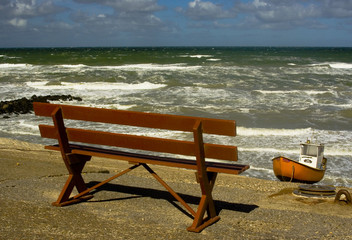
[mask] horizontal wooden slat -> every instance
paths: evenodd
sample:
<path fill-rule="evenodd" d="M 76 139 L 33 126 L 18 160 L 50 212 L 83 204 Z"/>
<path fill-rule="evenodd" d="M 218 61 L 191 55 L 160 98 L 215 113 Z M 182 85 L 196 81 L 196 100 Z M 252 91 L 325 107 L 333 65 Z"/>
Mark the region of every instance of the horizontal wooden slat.
<path fill-rule="evenodd" d="M 143 127 L 163 129 L 192 132 L 194 124 L 197 120 L 201 120 L 203 125 L 203 132 L 205 133 L 230 136 L 236 136 L 236 124 L 234 120 L 230 120 L 214 119 L 194 117 L 174 115 L 153 113 L 148 113 L 131 111 L 96 108 L 77 106 L 63 105 L 44 103 L 34 103 L 33 106 L 36 115 L 50 117 L 52 112 L 58 107 L 61 107 L 65 119 L 70 119 L 77 120 L 98 122 Z"/>
<path fill-rule="evenodd" d="M 214 144 L 204 143 L 204 147 L 205 155 L 206 158 L 217 159 L 222 160 L 237 161 L 238 159 L 238 154 L 237 147 L 235 146 L 222 145 Z"/>
<path fill-rule="evenodd" d="M 195 146 L 194 142 L 169 139 L 148 137 L 123 134 L 112 133 L 71 128 L 67 128 L 66 130 L 69 141 L 84 143 L 111 146 L 158 152 L 177 154 L 189 156 L 195 156 Z M 204 143 L 205 157 L 208 158 L 223 160 L 237 161 L 237 147 L 233 146 L 210 144 Z M 39 125 L 41 136 L 45 138 L 57 139 L 57 134 L 54 126 L 46 125 Z"/>
<path fill-rule="evenodd" d="M 58 139 L 57 131 L 54 126 L 46 125 L 39 125 L 39 129 L 41 136 L 41 137 L 45 138 L 54 139 Z"/>

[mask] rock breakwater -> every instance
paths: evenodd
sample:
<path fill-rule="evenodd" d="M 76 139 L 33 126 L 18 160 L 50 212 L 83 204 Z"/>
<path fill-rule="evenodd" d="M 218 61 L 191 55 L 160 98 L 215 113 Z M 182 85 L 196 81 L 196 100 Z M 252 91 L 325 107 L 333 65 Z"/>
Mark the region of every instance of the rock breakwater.
<path fill-rule="evenodd" d="M 70 101 L 74 100 L 81 101 L 83 100 L 79 97 L 75 97 L 70 95 L 54 95 L 39 96 L 33 95 L 30 99 L 23 97 L 24 98 L 8 101 L 1 101 L 0 104 L 0 114 L 24 114 L 29 113 L 33 111 L 33 102 L 39 102 L 60 101 Z"/>

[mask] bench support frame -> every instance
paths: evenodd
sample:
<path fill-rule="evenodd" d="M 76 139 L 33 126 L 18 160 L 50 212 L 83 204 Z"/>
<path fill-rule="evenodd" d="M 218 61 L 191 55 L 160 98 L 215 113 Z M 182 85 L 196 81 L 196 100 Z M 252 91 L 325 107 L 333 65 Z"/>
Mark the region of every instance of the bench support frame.
<path fill-rule="evenodd" d="M 196 178 L 200 185 L 201 194 L 202 194 L 197 211 L 195 211 L 165 182 L 145 163 L 136 161 L 137 162 L 132 162 L 133 165 L 125 170 L 99 183 L 92 187 L 88 188 L 85 183 L 81 174 L 86 162 L 90 160 L 91 156 L 82 154 L 72 153 L 70 147 L 68 137 L 64 123 L 62 110 L 61 107 L 57 107 L 51 114 L 56 132 L 62 158 L 68 171 L 69 175 L 63 188 L 56 202 L 51 204 L 55 206 L 64 206 L 88 200 L 94 196 L 89 193 L 93 190 L 125 174 L 140 166 L 142 166 L 169 192 L 181 203 L 194 218 L 191 226 L 187 228 L 188 231 L 195 232 L 199 232 L 208 226 L 218 221 L 220 218 L 217 214 L 212 196 L 212 192 L 217 176 L 217 172 L 211 172 L 207 171 L 205 160 L 205 154 L 202 127 L 202 122 L 197 120 L 193 128 L 193 134 L 195 146 L 196 163 L 197 167 L 196 172 Z M 72 197 L 70 197 L 74 188 L 75 186 L 79 194 Z"/>

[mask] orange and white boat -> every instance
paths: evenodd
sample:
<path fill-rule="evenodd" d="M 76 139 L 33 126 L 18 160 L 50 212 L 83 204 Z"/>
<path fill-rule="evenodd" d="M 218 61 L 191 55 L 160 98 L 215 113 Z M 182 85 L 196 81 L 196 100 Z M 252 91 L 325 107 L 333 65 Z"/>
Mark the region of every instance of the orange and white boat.
<path fill-rule="evenodd" d="M 324 176 L 326 168 L 327 160 L 324 156 L 324 144 L 313 144 L 309 141 L 301 144 L 301 151 L 299 161 L 294 160 L 281 156 L 273 158 L 273 167 L 274 173 L 279 180 L 283 181 L 287 181 L 307 183 L 315 183 L 320 181 Z"/>

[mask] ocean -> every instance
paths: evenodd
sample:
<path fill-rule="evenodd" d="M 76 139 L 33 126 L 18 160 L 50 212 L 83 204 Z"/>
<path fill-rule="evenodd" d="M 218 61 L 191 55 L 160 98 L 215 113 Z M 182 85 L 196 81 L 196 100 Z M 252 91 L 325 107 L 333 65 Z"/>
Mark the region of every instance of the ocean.
<path fill-rule="evenodd" d="M 237 120 L 237 137 L 229 138 L 210 136 L 220 143 L 237 145 L 239 152 L 239 163 L 252 166 L 243 175 L 258 178 L 276 180 L 272 167 L 272 158 L 282 155 L 294 159 L 298 159 L 301 143 L 309 139 L 323 143 L 325 147 L 325 156 L 328 160 L 327 169 L 321 184 L 352 187 L 352 48 L 286 48 L 264 47 L 141 47 L 131 48 L 48 48 L 26 49 L 0 49 L 0 101 L 6 101 L 34 95 L 67 94 L 82 98 L 82 101 L 62 102 L 69 104 L 118 109 Z M 0 137 L 5 137 L 45 144 L 50 140 L 40 139 L 37 124 L 43 120 L 31 114 L 13 115 L 6 118 L 0 115 Z M 162 137 L 168 133 L 151 131 L 145 128 L 140 134 Z M 137 131 L 132 128 L 121 129 L 126 132 Z M 96 127 L 107 128 L 91 123 Z M 181 134 L 170 132 L 176 136 Z"/>

